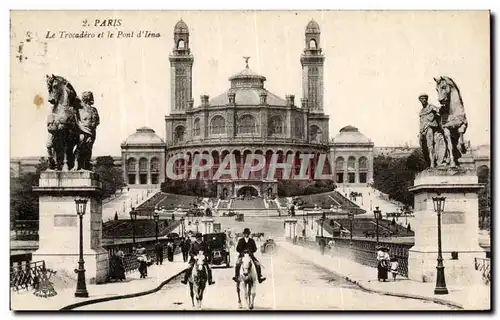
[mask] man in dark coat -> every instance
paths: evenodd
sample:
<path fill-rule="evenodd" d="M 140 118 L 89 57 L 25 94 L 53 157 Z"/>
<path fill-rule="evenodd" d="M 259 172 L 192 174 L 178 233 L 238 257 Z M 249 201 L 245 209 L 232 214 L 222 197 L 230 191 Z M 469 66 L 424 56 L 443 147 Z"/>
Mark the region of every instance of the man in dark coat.
<path fill-rule="evenodd" d="M 191 241 L 189 237 L 184 237 L 180 244 L 182 253 L 183 259 L 184 262 L 188 262 L 188 255 L 189 249 L 191 245 Z"/>
<path fill-rule="evenodd" d="M 259 283 L 261 283 L 267 279 L 262 276 L 260 262 L 255 258 L 254 253 L 258 250 L 254 240 L 250 238 L 250 232 L 249 228 L 245 228 L 243 232 L 243 238 L 239 239 L 236 249 L 239 254 L 239 256 L 235 266 L 235 277 L 232 279 L 237 282 L 239 278 L 240 267 L 242 263 L 242 259 L 245 253 L 247 252 L 254 263 L 258 277 Z"/>
<path fill-rule="evenodd" d="M 195 256 L 197 256 L 200 251 L 207 257 L 208 257 L 209 252 L 207 244 L 202 240 L 202 234 L 197 232 L 196 237 L 196 241 L 191 244 L 188 254 L 190 257 L 189 265 L 190 265 L 189 269 L 185 273 L 184 279 L 180 283 L 187 284 L 190 275 L 193 267 L 195 263 Z M 215 283 L 212 278 L 212 271 L 208 264 L 207 260 L 205 258 L 205 266 L 207 270 L 208 285 L 216 284 Z"/>
<path fill-rule="evenodd" d="M 154 248 L 156 256 L 156 263 L 158 266 L 158 264 L 162 265 L 163 259 L 163 246 L 159 241 L 155 244 Z"/>

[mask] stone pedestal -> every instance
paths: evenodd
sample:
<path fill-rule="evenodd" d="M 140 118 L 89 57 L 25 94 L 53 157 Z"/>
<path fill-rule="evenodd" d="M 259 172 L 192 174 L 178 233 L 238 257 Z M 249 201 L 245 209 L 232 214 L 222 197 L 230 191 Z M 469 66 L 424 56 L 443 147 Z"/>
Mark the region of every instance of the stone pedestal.
<path fill-rule="evenodd" d="M 446 198 L 444 210 L 441 216 L 441 232 L 443 261 L 445 268 L 445 275 L 447 284 L 469 284 L 476 283 L 480 277 L 479 273 L 474 268 L 474 257 L 485 257 L 484 250 L 479 246 L 478 231 L 478 198 L 477 193 L 482 186 L 478 182 L 475 170 L 460 168 L 462 169 L 429 169 L 422 172 L 416 177 L 414 184 L 410 189 L 415 195 L 415 220 L 414 224 L 415 236 L 415 245 L 409 250 L 408 267 L 410 279 L 423 282 L 436 282 L 436 273 L 438 242 L 437 213 L 435 212 L 432 198 L 439 195 Z"/>
<path fill-rule="evenodd" d="M 79 198 L 88 199 L 86 211 L 83 217 L 83 250 L 85 263 L 86 279 L 88 283 L 103 283 L 107 280 L 108 270 L 108 252 L 101 246 L 102 232 L 102 202 L 100 194 L 101 185 L 94 172 L 83 170 L 79 171 L 47 171 L 40 174 L 39 187 L 33 189 L 39 196 L 39 214 L 40 218 L 39 237 L 39 249 L 33 253 L 33 261 L 45 260 L 47 267 L 72 278 L 77 279 L 74 270 L 78 267 L 79 251 L 79 218 L 76 211 L 75 199 Z"/>
<path fill-rule="evenodd" d="M 208 234 L 213 233 L 213 229 L 214 219 L 208 218 L 202 220 L 203 228 L 203 234 Z"/>
<path fill-rule="evenodd" d="M 296 228 L 298 219 L 285 219 L 284 222 L 285 229 L 284 234 L 285 240 L 294 240 L 296 235 L 297 235 Z"/>

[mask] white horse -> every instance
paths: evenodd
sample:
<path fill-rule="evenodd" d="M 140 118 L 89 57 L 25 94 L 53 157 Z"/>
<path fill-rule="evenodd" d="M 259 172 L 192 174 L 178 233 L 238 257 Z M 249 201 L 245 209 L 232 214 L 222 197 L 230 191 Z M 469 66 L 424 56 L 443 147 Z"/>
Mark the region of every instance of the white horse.
<path fill-rule="evenodd" d="M 245 299 L 248 309 L 251 310 L 254 308 L 254 302 L 256 294 L 256 289 L 258 281 L 257 272 L 254 264 L 251 258 L 248 253 L 245 253 L 242 259 L 242 263 L 240 267 L 240 275 L 237 284 L 238 303 L 241 310 L 242 306 L 241 299 L 240 295 L 241 287 L 242 285 L 245 295 Z"/>
<path fill-rule="evenodd" d="M 192 269 L 189 279 L 188 278 L 190 289 L 190 294 L 193 308 L 201 309 L 204 290 L 205 290 L 207 281 L 207 271 L 204 264 L 205 262 L 205 258 L 204 254 L 200 251 L 196 257 L 195 255 L 195 263 Z M 196 306 L 195 303 L 195 295 L 196 297 Z"/>

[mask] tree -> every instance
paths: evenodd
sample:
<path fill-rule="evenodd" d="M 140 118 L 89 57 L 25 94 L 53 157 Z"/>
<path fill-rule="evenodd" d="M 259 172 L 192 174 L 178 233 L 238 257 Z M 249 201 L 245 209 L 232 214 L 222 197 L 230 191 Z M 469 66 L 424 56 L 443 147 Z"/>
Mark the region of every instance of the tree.
<path fill-rule="evenodd" d="M 413 194 L 408 191 L 408 188 L 413 185 L 413 181 L 417 173 L 423 171 L 427 166 L 423 157 L 422 150 L 419 148 L 413 151 L 410 155 L 405 158 L 393 158 L 389 156 L 379 156 L 374 159 L 374 187 L 384 193 L 388 194 L 390 198 L 398 201 L 406 205 L 413 206 L 414 200 Z"/>
<path fill-rule="evenodd" d="M 38 195 L 33 191 L 33 187 L 39 184 L 40 173 L 48 168 L 48 161 L 42 156 L 37 164 L 35 173 L 29 172 L 25 173 L 21 173 L 19 177 L 15 177 L 11 176 L 10 181 L 10 217 L 11 221 L 18 220 L 37 220 L 39 217 L 39 210 Z"/>
<path fill-rule="evenodd" d="M 114 159 L 110 156 L 96 157 L 96 163 L 94 169 L 95 173 L 97 173 L 102 184 L 102 192 L 103 198 L 107 198 L 126 185 L 123 177 L 123 173 L 121 169 L 114 166 Z"/>

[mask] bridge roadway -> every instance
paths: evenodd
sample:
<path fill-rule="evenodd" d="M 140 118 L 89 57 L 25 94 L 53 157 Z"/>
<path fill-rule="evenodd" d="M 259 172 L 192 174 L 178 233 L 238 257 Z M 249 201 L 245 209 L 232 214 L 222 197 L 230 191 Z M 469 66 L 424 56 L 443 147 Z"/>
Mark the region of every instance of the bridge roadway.
<path fill-rule="evenodd" d="M 285 250 L 272 255 L 256 255 L 264 266 L 263 271 L 268 280 L 258 286 L 255 301 L 255 310 L 445 310 L 451 307 L 425 301 L 388 296 L 362 291 L 356 286 L 344 280 L 338 276 L 298 258 Z M 156 293 L 144 296 L 122 300 L 118 300 L 85 306 L 75 310 L 170 310 L 174 311 L 187 310 L 192 310 L 189 287 L 180 283 L 181 278 L 179 276 Z M 234 273 L 234 268 L 213 268 L 215 285 L 206 287 L 202 310 L 238 310 L 235 282 L 231 279 Z M 234 256 L 231 263 L 234 265 Z"/>

